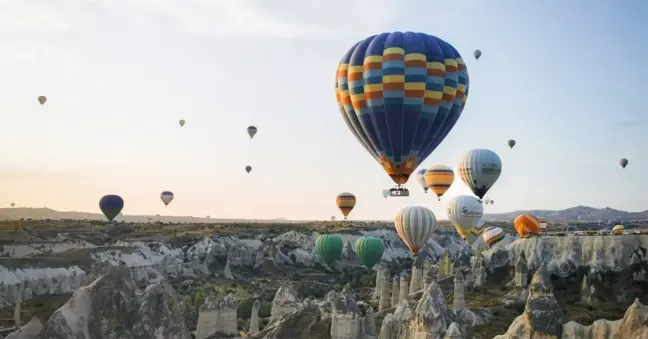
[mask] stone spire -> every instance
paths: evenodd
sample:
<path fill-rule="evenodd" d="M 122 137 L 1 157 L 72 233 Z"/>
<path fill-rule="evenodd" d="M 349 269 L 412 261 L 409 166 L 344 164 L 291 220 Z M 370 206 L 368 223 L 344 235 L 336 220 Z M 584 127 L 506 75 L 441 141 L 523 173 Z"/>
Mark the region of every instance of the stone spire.
<path fill-rule="evenodd" d="M 399 296 L 400 288 L 399 279 L 400 279 L 398 275 L 395 275 L 392 282 L 392 286 L 391 291 L 392 289 L 391 299 L 391 303 L 392 307 L 395 307 L 399 302 Z"/>
<path fill-rule="evenodd" d="M 409 282 L 410 282 L 408 274 L 404 271 L 401 275 L 400 280 L 399 302 L 399 303 L 406 299 L 408 297 L 409 291 Z"/>
<path fill-rule="evenodd" d="M 259 332 L 259 317 L 258 313 L 260 306 L 260 301 L 256 299 L 252 306 L 251 315 L 249 329 L 249 335 L 253 335 Z"/>
<path fill-rule="evenodd" d="M 390 307 L 390 289 L 391 285 L 388 271 L 384 269 L 381 279 L 380 288 L 379 311 Z"/>
<path fill-rule="evenodd" d="M 521 250 L 518 259 L 515 266 L 515 272 L 514 281 L 516 287 L 526 288 L 528 284 L 528 268 L 525 253 Z"/>
<path fill-rule="evenodd" d="M 458 270 L 455 272 L 454 283 L 454 301 L 453 308 L 455 312 L 458 312 L 465 308 L 465 293 L 464 276 L 462 270 Z"/>

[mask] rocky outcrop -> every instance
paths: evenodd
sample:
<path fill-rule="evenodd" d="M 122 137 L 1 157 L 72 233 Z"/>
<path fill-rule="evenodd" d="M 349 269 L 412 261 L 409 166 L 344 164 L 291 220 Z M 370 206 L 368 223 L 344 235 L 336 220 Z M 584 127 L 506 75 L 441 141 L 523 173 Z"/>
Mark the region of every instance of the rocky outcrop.
<path fill-rule="evenodd" d="M 7 335 L 4 339 L 37 339 L 38 335 L 42 332 L 43 328 L 43 324 L 38 318 L 34 317 L 32 320 L 19 329 Z"/>
<path fill-rule="evenodd" d="M 90 284 L 77 290 L 66 304 L 56 311 L 46 323 L 39 338 L 46 339 L 105 339 L 118 337 L 137 338 L 152 338 L 189 339 L 190 335 L 183 318 L 182 312 L 174 290 L 171 286 L 165 283 L 161 283 L 150 285 L 143 290 L 138 290 L 131 271 L 124 267 L 114 269 L 109 273 L 102 276 Z"/>
<path fill-rule="evenodd" d="M 496 337 L 500 339 L 527 338 L 562 338 L 564 317 L 560 306 L 553 295 L 553 289 L 548 272 L 545 265 L 542 265 L 534 275 L 530 285 L 530 292 L 523 315 L 517 317 L 505 335 Z"/>
<path fill-rule="evenodd" d="M 206 298 L 200 308 L 196 331 L 195 332 L 196 339 L 207 339 L 217 334 L 232 335 L 238 333 L 237 326 L 237 303 L 233 294 L 230 293 L 220 302 L 211 296 Z"/>
<path fill-rule="evenodd" d="M 292 312 L 284 314 L 281 318 L 268 324 L 263 330 L 250 338 L 269 339 L 284 339 L 289 338 L 302 339 L 323 338 L 322 334 L 323 330 L 328 335 L 329 328 L 322 329 L 323 314 L 319 306 L 315 304 L 309 303 L 303 307 Z"/>
<path fill-rule="evenodd" d="M 272 300 L 271 317 L 272 319 L 276 319 L 288 313 L 293 312 L 299 309 L 300 305 L 300 300 L 297 293 L 294 289 L 292 284 L 289 280 L 285 282 L 283 282 L 275 294 L 273 301 Z"/>
<path fill-rule="evenodd" d="M 6 306 L 13 305 L 17 299 L 19 293 L 22 289 L 22 299 L 29 300 L 35 295 L 46 295 L 71 293 L 86 283 L 86 272 L 76 266 L 65 268 L 36 268 L 10 269 L 0 266 L 0 306 Z"/>

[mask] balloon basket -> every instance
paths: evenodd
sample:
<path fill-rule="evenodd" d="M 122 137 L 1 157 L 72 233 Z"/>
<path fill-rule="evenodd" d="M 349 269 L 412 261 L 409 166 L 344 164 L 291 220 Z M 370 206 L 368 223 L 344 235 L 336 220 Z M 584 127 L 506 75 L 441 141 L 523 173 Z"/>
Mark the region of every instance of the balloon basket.
<path fill-rule="evenodd" d="M 389 190 L 389 196 L 394 197 L 408 197 L 409 195 L 409 190 L 403 186 L 401 185 L 399 185 Z"/>

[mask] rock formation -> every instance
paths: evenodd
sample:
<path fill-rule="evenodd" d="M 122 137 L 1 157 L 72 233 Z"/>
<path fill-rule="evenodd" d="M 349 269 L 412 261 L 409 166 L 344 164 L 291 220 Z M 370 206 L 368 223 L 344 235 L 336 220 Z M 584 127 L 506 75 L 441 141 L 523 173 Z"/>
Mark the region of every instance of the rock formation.
<path fill-rule="evenodd" d="M 7 335 L 4 339 L 36 339 L 43 329 L 44 328 L 42 322 L 38 318 L 34 317 L 27 324 L 15 331 Z"/>
<path fill-rule="evenodd" d="M 464 276 L 461 270 L 456 270 L 454 278 L 454 297 L 453 308 L 455 312 L 459 312 L 465 308 L 465 295 Z"/>
<path fill-rule="evenodd" d="M 258 314 L 260 306 L 260 302 L 259 300 L 255 300 L 252 307 L 250 320 L 249 331 L 249 335 L 254 335 L 259 332 L 259 316 Z"/>
<path fill-rule="evenodd" d="M 380 287 L 381 285 L 379 304 L 379 311 L 390 307 L 391 302 L 390 297 L 390 291 L 391 287 L 389 275 L 389 271 L 384 270 L 381 279 Z"/>
<path fill-rule="evenodd" d="M 528 268 L 524 252 L 521 252 L 515 265 L 515 274 L 514 281 L 516 287 L 525 288 L 527 287 L 528 279 Z"/>
<path fill-rule="evenodd" d="M 238 333 L 237 326 L 237 304 L 233 294 L 229 293 L 220 303 L 215 298 L 210 296 L 206 298 L 200 308 L 196 331 L 195 330 L 196 339 L 206 339 L 215 334 L 221 333 L 226 335 L 230 335 Z"/>
<path fill-rule="evenodd" d="M 227 279 L 234 280 L 235 280 L 234 276 L 232 274 L 230 266 L 231 266 L 231 257 L 229 254 L 227 257 L 225 266 L 223 272 L 223 277 Z"/>
<path fill-rule="evenodd" d="M 335 296 L 332 309 L 331 318 L 332 320 L 330 330 L 331 339 L 354 339 L 363 338 L 365 329 L 364 326 L 364 319 L 361 317 L 360 310 L 357 305 L 352 290 L 348 284 L 347 284 L 341 292 Z"/>
<path fill-rule="evenodd" d="M 392 282 L 391 291 L 392 291 L 391 298 L 391 306 L 396 305 L 399 303 L 400 293 L 400 277 L 397 275 L 395 275 Z"/>
<path fill-rule="evenodd" d="M 300 304 L 300 300 L 290 281 L 284 281 L 281 285 L 275 294 L 272 304 L 271 313 L 271 318 L 276 319 L 288 313 L 295 311 L 299 308 Z"/>
<path fill-rule="evenodd" d="M 400 278 L 400 282 L 398 294 L 399 294 L 398 302 L 392 304 L 393 307 L 397 306 L 399 303 L 406 299 L 409 293 L 409 282 L 410 282 L 408 274 L 405 272 L 403 272 Z"/>
<path fill-rule="evenodd" d="M 445 339 L 468 339 L 468 336 L 465 330 L 462 326 L 455 322 L 454 322 L 452 323 L 451 323 L 447 330 L 445 336 L 446 334 Z"/>
<path fill-rule="evenodd" d="M 132 273 L 128 268 L 120 267 L 112 270 L 88 285 L 77 290 L 66 304 L 56 311 L 46 323 L 40 336 L 49 339 L 104 339 L 120 337 L 125 338 L 151 338 L 190 339 L 190 334 L 184 321 L 183 315 L 174 290 L 171 286 L 165 283 L 152 284 L 142 291 L 138 291 Z"/>
<path fill-rule="evenodd" d="M 423 260 L 419 255 L 414 261 L 412 265 L 411 276 L 409 284 L 409 294 L 419 291 L 422 287 L 423 265 Z"/>
<path fill-rule="evenodd" d="M 380 262 L 376 267 L 376 280 L 375 287 L 372 300 L 377 301 L 380 299 L 381 287 L 382 278 L 384 274 L 385 271 L 387 271 L 387 267 L 385 266 L 384 262 Z"/>

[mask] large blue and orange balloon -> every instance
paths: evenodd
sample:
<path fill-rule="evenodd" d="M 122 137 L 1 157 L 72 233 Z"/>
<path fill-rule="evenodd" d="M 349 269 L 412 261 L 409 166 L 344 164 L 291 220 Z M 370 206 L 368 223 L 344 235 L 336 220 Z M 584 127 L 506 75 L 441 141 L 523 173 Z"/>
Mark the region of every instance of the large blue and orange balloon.
<path fill-rule="evenodd" d="M 124 206 L 124 200 L 118 195 L 106 195 L 101 198 L 99 202 L 99 206 L 102 212 L 106 217 L 111 222 L 122 210 Z"/>
<path fill-rule="evenodd" d="M 336 85 L 336 97 L 343 118 L 355 137 L 382 166 L 396 184 L 405 184 L 413 171 L 439 146 L 458 120 L 465 105 L 468 93 L 469 81 L 466 66 L 457 50 L 447 42 L 436 37 L 422 33 L 406 32 L 393 32 L 371 36 L 357 43 L 344 55 L 337 68 Z"/>

